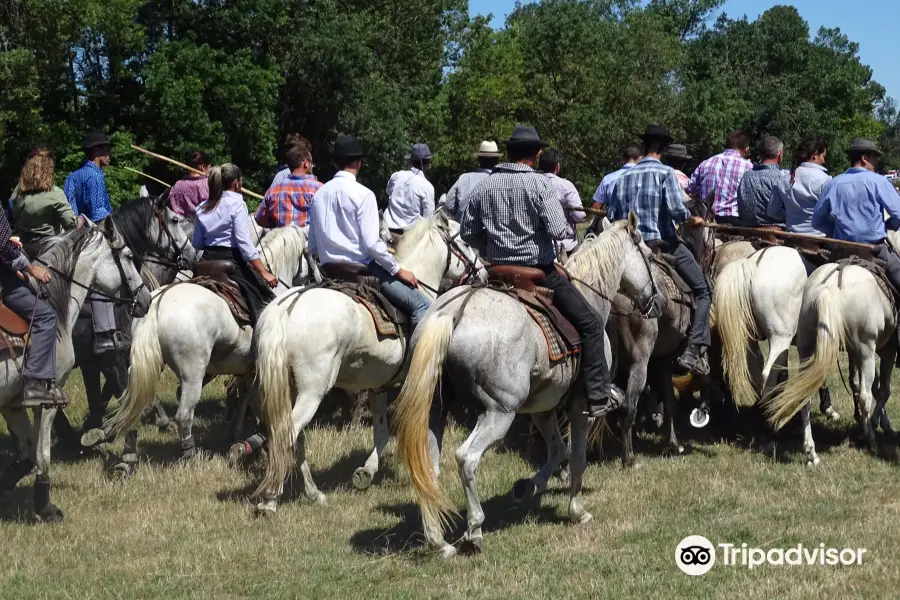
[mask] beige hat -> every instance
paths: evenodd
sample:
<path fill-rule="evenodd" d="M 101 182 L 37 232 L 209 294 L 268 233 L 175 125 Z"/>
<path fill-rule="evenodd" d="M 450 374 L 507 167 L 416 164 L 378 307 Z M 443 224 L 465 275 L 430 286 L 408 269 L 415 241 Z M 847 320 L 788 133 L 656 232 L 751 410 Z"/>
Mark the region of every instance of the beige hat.
<path fill-rule="evenodd" d="M 499 151 L 497 143 L 493 141 L 483 141 L 480 146 L 477 156 L 482 157 L 499 157 L 502 155 Z"/>

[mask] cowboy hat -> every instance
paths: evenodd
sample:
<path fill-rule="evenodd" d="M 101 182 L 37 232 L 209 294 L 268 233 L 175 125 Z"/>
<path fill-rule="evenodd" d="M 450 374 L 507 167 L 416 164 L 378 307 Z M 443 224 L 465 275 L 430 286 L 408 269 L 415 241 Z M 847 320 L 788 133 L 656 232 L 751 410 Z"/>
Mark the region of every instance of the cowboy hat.
<path fill-rule="evenodd" d="M 673 140 L 668 131 L 665 127 L 658 125 L 649 125 L 641 137 L 645 142 L 650 141 L 661 141 L 665 143 L 671 143 Z"/>
<path fill-rule="evenodd" d="M 87 134 L 83 139 L 82 145 L 82 149 L 86 151 L 101 146 L 110 146 L 111 144 L 109 137 L 104 133 L 100 131 L 96 131 Z"/>
<path fill-rule="evenodd" d="M 854 152 L 873 153 L 878 155 L 882 154 L 873 140 L 865 138 L 855 138 L 852 142 L 849 148 L 849 152 Z"/>
<path fill-rule="evenodd" d="M 477 155 L 479 157 L 501 157 L 497 143 L 493 141 L 483 141 L 480 146 Z"/>
<path fill-rule="evenodd" d="M 355 136 L 343 136 L 336 139 L 333 155 L 336 158 L 361 158 L 365 156 L 365 154 L 359 141 Z"/>
<path fill-rule="evenodd" d="M 429 160 L 433 158 L 433 156 L 427 144 L 420 143 L 412 145 L 411 152 L 405 155 L 405 159 L 410 160 Z"/>
<path fill-rule="evenodd" d="M 542 140 L 533 126 L 516 125 L 509 140 L 506 141 L 506 145 L 514 147 L 520 146 L 543 148 L 550 146 L 548 142 Z"/>
<path fill-rule="evenodd" d="M 685 160 L 691 160 L 693 157 L 689 154 L 685 145 L 679 144 L 670 144 L 666 150 L 665 155 L 671 158 L 675 158 Z"/>

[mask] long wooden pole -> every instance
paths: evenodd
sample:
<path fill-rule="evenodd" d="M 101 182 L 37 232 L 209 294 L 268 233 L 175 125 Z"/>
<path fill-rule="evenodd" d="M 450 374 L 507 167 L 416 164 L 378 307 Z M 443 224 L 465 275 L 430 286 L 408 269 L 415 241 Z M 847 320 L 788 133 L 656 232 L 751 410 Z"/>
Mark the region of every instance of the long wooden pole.
<path fill-rule="evenodd" d="M 178 161 L 142 148 L 132 144 L 132 148 L 147 155 L 180 167 L 195 174 L 202 175 L 207 175 L 205 173 Z M 265 197 L 246 188 L 242 188 L 242 193 L 259 200 L 264 200 Z"/>
<path fill-rule="evenodd" d="M 872 244 L 853 242 L 824 237 L 819 237 L 810 235 L 791 232 L 781 231 L 773 229 L 762 229 L 714 223 L 705 223 L 702 225 L 711 229 L 716 229 L 753 235 L 761 237 L 770 235 L 786 239 L 790 239 L 818 244 L 823 244 L 870 251 L 876 251 L 878 247 Z"/>
<path fill-rule="evenodd" d="M 564 212 L 577 212 L 582 211 L 587 213 L 596 215 L 601 216 L 606 216 L 606 210 L 597 209 L 592 207 L 574 208 L 567 207 L 563 207 Z"/>
<path fill-rule="evenodd" d="M 171 185 L 163 181 L 136 169 L 131 168 L 126 166 L 122 166 L 121 168 L 142 176 L 149 179 L 154 181 L 166 187 L 167 188 L 171 188 Z"/>

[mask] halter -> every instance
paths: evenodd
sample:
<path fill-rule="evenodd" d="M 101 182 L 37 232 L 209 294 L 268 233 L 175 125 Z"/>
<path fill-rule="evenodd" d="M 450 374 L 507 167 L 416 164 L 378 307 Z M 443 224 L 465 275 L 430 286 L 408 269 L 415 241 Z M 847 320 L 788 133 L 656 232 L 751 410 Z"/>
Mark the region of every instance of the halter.
<path fill-rule="evenodd" d="M 439 229 L 440 235 L 446 244 L 448 249 L 447 258 L 443 272 L 445 275 L 449 270 L 452 258 L 455 255 L 465 266 L 465 270 L 461 276 L 452 282 L 451 287 L 456 287 L 470 283 L 480 270 L 485 268 L 482 266 L 478 266 L 475 262 L 471 260 L 459 246 L 456 240 L 459 236 L 459 232 L 451 236 L 446 230 Z M 422 282 L 418 282 L 421 286 L 435 294 L 436 298 L 439 294 L 439 291 Z"/>
<path fill-rule="evenodd" d="M 165 266 L 174 266 L 179 270 L 185 269 L 188 265 L 184 259 L 184 249 L 190 241 L 187 239 L 179 246 L 174 238 L 174 236 L 169 229 L 165 219 L 165 209 L 159 206 L 155 206 L 154 211 L 159 227 L 158 236 L 156 242 L 156 246 L 160 248 L 163 235 L 165 234 L 171 246 L 174 250 L 173 263 Z"/>

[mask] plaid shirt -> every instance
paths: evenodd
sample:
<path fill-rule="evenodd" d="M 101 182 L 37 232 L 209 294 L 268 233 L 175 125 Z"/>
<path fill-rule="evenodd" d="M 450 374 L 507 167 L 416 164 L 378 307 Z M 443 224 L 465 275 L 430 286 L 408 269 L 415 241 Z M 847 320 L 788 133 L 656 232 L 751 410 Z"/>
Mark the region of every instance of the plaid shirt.
<path fill-rule="evenodd" d="M 309 209 L 312 205 L 313 197 L 323 184 L 317 180 L 315 176 L 311 175 L 290 175 L 280 183 L 275 184 L 266 192 L 264 201 L 260 205 L 255 216 L 257 223 L 264 227 L 282 227 L 292 223 L 302 228 L 307 225 Z"/>
<path fill-rule="evenodd" d="M 745 159 L 735 150 L 729 149 L 722 153 L 712 157 L 700 164 L 693 174 L 685 192 L 692 196 L 698 195 L 704 202 L 712 193 L 716 193 L 713 205 L 713 211 L 716 216 L 738 217 L 737 190 L 740 182 L 744 174 L 752 168 L 752 164 L 749 160 Z"/>
<path fill-rule="evenodd" d="M 620 177 L 610 200 L 607 211 L 611 220 L 627 219 L 629 211 L 634 211 L 638 219 L 639 228 L 645 241 L 676 238 L 675 222 L 682 222 L 688 219 L 690 214 L 684 204 L 684 193 L 678 182 L 677 174 L 671 167 L 664 165 L 657 159 L 644 158 Z"/>
<path fill-rule="evenodd" d="M 82 167 L 69 175 L 64 184 L 64 192 L 76 215 L 83 215 L 96 223 L 108 217 L 112 212 L 111 202 L 107 191 L 103 171 L 92 162 L 87 161 Z"/>
<path fill-rule="evenodd" d="M 20 271 L 30 264 L 28 259 L 18 246 L 9 241 L 12 234 L 9 222 L 6 215 L 5 211 L 0 211 L 0 261 L 15 271 Z"/>
<path fill-rule="evenodd" d="M 769 226 L 783 223 L 769 217 L 767 213 L 770 201 L 776 189 L 789 178 L 789 173 L 781 170 L 780 165 L 765 165 L 761 164 L 755 166 L 752 170 L 747 172 L 741 180 L 738 188 L 737 200 L 741 224 L 752 227 Z"/>
<path fill-rule="evenodd" d="M 556 258 L 555 240 L 562 240 L 566 234 L 567 222 L 555 190 L 548 179 L 540 172 L 521 164 L 504 163 L 497 166 L 488 177 L 482 180 L 471 193 L 462 217 L 460 233 L 463 240 L 478 249 L 489 262 L 496 264 L 510 264 L 524 266 L 551 265 Z"/>

